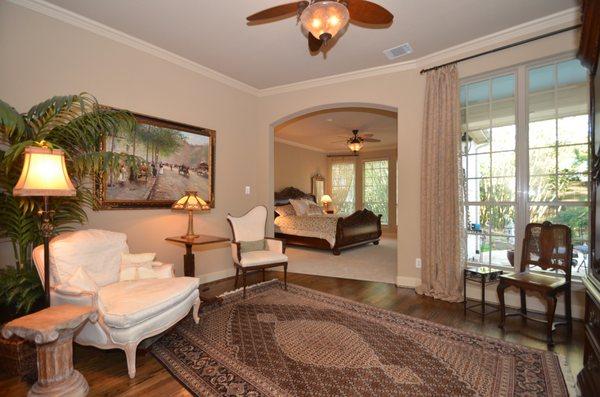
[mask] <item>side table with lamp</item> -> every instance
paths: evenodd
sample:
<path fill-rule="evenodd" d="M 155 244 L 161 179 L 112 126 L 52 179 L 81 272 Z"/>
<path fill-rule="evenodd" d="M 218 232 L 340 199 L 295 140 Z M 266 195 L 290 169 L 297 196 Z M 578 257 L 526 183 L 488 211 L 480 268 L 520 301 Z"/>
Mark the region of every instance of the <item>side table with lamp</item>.
<path fill-rule="evenodd" d="M 193 246 L 205 245 L 223 242 L 229 242 L 229 238 L 216 236 L 195 234 L 193 224 L 193 212 L 200 211 L 207 211 L 211 209 L 204 200 L 198 196 L 197 191 L 187 191 L 185 195 L 172 205 L 173 210 L 183 210 L 188 211 L 188 226 L 186 235 L 179 236 L 167 237 L 166 240 L 184 245 L 186 250 L 184 257 L 184 275 L 188 277 L 195 277 L 195 256 L 192 251 Z M 201 295 L 200 299 L 205 302 L 216 301 L 216 298 Z M 201 291 L 205 292 L 208 288 Z"/>
<path fill-rule="evenodd" d="M 324 213 L 328 214 L 332 214 L 334 213 L 333 209 L 331 209 L 329 208 L 329 204 L 332 203 L 332 198 L 330 197 L 331 196 L 326 194 L 321 197 L 321 201 L 323 205 Z"/>

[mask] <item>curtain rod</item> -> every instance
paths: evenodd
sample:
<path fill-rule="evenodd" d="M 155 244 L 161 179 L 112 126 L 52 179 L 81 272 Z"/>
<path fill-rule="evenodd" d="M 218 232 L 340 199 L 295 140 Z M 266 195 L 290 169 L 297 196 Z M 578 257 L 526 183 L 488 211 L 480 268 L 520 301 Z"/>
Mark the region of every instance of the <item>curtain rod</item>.
<path fill-rule="evenodd" d="M 420 70 L 420 75 L 430 71 L 438 69 L 442 67 L 476 58 L 489 54 L 497 52 L 532 42 L 538 40 L 569 31 L 579 28 L 582 24 L 578 24 L 573 26 L 561 29 L 547 33 L 527 39 L 510 44 L 499 47 L 486 51 L 473 55 L 432 67 Z"/>

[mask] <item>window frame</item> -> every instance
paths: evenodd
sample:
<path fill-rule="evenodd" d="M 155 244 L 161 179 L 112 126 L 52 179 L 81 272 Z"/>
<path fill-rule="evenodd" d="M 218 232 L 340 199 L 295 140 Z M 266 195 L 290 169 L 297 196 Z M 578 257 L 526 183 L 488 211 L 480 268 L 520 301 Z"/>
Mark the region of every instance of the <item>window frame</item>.
<path fill-rule="evenodd" d="M 390 178 L 391 170 L 390 165 L 390 161 L 389 157 L 381 156 L 383 157 L 379 157 L 367 158 L 361 159 L 361 165 L 360 169 L 361 177 L 361 184 L 360 188 L 361 200 L 362 208 L 366 208 L 364 195 L 365 189 L 365 164 L 368 162 L 379 162 L 383 161 L 387 162 L 388 177 L 387 178 L 387 217 L 388 215 L 387 223 L 382 222 L 382 226 L 390 226 L 390 191 L 391 183 Z"/>
<path fill-rule="evenodd" d="M 511 269 L 517 271 L 522 253 L 522 244 L 524 236 L 524 227 L 529 221 L 529 207 L 537 204 L 548 205 L 548 202 L 529 202 L 529 70 L 548 65 L 576 59 L 576 54 L 573 50 L 555 55 L 506 67 L 460 79 L 459 87 L 511 74 L 515 75 L 515 125 L 516 129 L 515 154 L 515 176 L 516 180 L 515 193 L 515 251 L 514 268 L 491 263 L 485 264 L 464 260 L 467 266 L 488 266 L 492 268 L 503 270 Z M 556 200 L 549 206 L 558 207 L 565 207 L 569 206 L 584 207 L 581 201 L 568 201 Z M 588 137 L 588 194 L 590 183 L 589 172 L 591 164 L 591 143 Z M 463 205 L 466 211 L 468 206 L 490 205 L 490 202 L 471 202 L 466 199 Z M 502 205 L 510 203 L 492 201 L 491 205 Z M 572 274 L 573 278 L 578 280 L 582 277 L 577 274 Z M 587 207 L 589 212 L 591 206 L 588 196 Z M 557 142 L 553 147 L 561 147 Z M 461 169 L 462 167 L 462 148 L 461 150 Z M 588 77 L 588 90 L 589 88 L 589 75 Z M 468 230 L 464 235 L 468 236 Z M 466 178 L 464 182 L 466 187 Z"/>

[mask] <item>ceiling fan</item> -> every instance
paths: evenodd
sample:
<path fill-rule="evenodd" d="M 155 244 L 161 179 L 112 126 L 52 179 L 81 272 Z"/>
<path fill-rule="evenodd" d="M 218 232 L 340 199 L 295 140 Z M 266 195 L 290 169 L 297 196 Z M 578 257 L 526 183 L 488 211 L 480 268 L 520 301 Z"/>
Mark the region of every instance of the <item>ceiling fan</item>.
<path fill-rule="evenodd" d="M 308 44 L 311 52 L 317 52 L 331 39 L 346 26 L 349 21 L 361 23 L 366 27 L 370 25 L 389 25 L 393 20 L 393 15 L 387 10 L 381 6 L 366 0 L 311 0 L 284 4 L 261 11 L 247 17 L 248 22 L 267 22 L 271 19 L 296 15 L 297 19 L 308 33 Z"/>
<path fill-rule="evenodd" d="M 360 134 L 358 129 L 354 129 L 352 132 L 353 136 L 349 138 L 345 138 L 344 140 L 336 141 L 333 143 L 340 142 L 345 142 L 348 148 L 356 155 L 363 147 L 365 142 L 381 142 L 381 140 L 376 138 L 372 138 L 374 134 L 370 133 Z"/>

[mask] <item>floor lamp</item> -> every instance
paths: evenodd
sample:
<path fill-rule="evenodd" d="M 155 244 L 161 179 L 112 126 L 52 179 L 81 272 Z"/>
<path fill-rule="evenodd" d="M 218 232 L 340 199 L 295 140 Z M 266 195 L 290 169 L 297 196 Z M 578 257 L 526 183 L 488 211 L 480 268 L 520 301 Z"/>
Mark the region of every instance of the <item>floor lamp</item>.
<path fill-rule="evenodd" d="M 76 192 L 67 172 L 63 151 L 46 147 L 27 147 L 24 151 L 24 162 L 22 171 L 19 179 L 13 190 L 13 196 L 43 196 L 43 208 L 38 212 L 42 221 L 41 226 L 44 248 L 44 285 L 46 306 L 50 306 L 50 277 L 49 254 L 49 241 L 54 229 L 53 222 L 54 211 L 49 210 L 49 196 L 74 196 Z"/>

